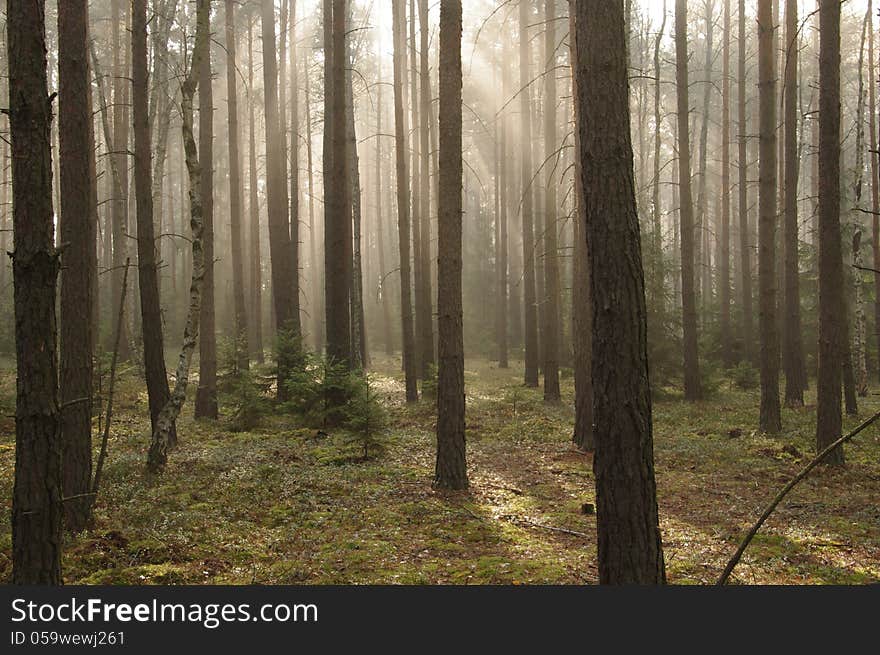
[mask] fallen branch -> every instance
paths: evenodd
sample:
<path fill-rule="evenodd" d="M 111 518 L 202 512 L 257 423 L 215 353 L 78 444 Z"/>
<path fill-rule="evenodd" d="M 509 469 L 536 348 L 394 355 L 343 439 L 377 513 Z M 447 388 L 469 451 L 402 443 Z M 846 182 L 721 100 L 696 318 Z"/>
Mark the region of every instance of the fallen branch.
<path fill-rule="evenodd" d="M 849 433 L 839 438 L 824 449 L 787 484 L 779 492 L 773 500 L 766 508 L 741 543 L 737 550 L 731 558 L 715 585 L 724 585 L 750 543 L 762 525 L 789 492 L 802 480 L 831 452 L 836 448 L 844 444 L 875 422 L 880 418 L 880 411 L 862 423 Z"/>
<path fill-rule="evenodd" d="M 593 539 L 592 535 L 564 528 L 537 523 L 521 517 L 511 516 L 504 516 L 504 518 L 513 523 L 518 523 L 546 530 L 570 535 L 588 539 Z"/>
<path fill-rule="evenodd" d="M 127 259 L 123 275 L 119 306 L 119 310 L 113 351 L 111 359 L 110 374 L 107 402 L 106 418 L 102 438 L 101 446 L 92 484 L 93 506 L 98 492 L 102 471 L 106 456 L 112 417 L 117 362 L 120 343 L 124 322 L 124 313 L 129 265 L 129 259 Z"/>

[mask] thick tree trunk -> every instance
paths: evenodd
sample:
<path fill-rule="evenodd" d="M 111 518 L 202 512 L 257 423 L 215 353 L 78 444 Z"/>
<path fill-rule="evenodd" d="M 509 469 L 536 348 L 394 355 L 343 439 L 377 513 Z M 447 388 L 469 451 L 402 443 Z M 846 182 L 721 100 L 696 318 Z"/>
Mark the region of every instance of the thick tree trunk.
<path fill-rule="evenodd" d="M 60 565 L 62 513 L 61 420 L 58 399 L 55 296 L 59 264 L 54 242 L 52 190 L 51 128 L 52 110 L 47 88 L 47 73 L 44 1 L 7 0 L 7 46 L 9 85 L 9 120 L 11 141 L 13 215 L 13 265 L 17 378 L 15 465 L 11 520 L 12 536 L 12 583 L 22 585 L 44 584 L 57 585 L 62 583 Z"/>
<path fill-rule="evenodd" d="M 779 358 L 776 313 L 776 217 L 777 201 L 776 86 L 776 42 L 772 17 L 771 0 L 758 0 L 760 136 L 759 189 L 759 277 L 760 299 L 759 323 L 760 335 L 760 368 L 761 394 L 759 420 L 759 429 L 764 432 L 775 433 L 781 429 L 778 377 Z"/>
<path fill-rule="evenodd" d="M 227 100 L 229 152 L 229 206 L 234 308 L 234 329 L 237 366 L 245 370 L 249 368 L 248 318 L 245 301 L 244 283 L 242 216 L 242 185 L 241 162 L 239 151 L 239 139 L 240 135 L 238 114 L 237 63 L 236 49 L 237 39 L 235 20 L 235 0 L 225 0 L 225 33 L 227 80 Z"/>
<path fill-rule="evenodd" d="M 697 400 L 702 397 L 698 349 L 696 296 L 695 285 L 695 260 L 694 241 L 696 236 L 694 226 L 691 184 L 690 145 L 688 118 L 689 106 L 688 91 L 687 16 L 687 0 L 676 0 L 675 15 L 676 75 L 678 126 L 679 195 L 681 257 L 684 375 L 684 393 L 687 400 Z"/>
<path fill-rule="evenodd" d="M 440 192 L 438 198 L 438 327 L 439 342 L 437 442 L 437 453 L 434 486 L 446 489 L 466 489 L 468 485 L 466 466 L 462 283 L 462 74 L 461 54 L 462 10 L 461 0 L 441 0 L 439 91 L 440 109 L 439 156 Z"/>
<path fill-rule="evenodd" d="M 404 47 L 402 0 L 393 0 L 394 54 L 394 101 L 398 224 L 398 233 L 400 268 L 403 366 L 405 374 L 406 396 L 407 402 L 414 402 L 418 400 L 414 326 L 411 293 L 412 277 L 410 267 L 410 200 L 406 137 L 407 132 L 403 105 Z"/>
<path fill-rule="evenodd" d="M 557 179 L 556 172 L 562 170 L 554 158 L 557 149 L 556 118 L 557 87 L 555 66 L 556 60 L 556 0 L 545 0 L 544 55 L 546 61 L 544 106 L 543 110 L 545 146 L 545 164 L 546 183 L 544 197 L 544 274 L 546 301 L 544 317 L 543 361 L 544 381 L 544 401 L 555 402 L 560 401 L 559 370 L 559 337 L 560 333 L 559 318 L 559 281 L 556 191 Z"/>
<path fill-rule="evenodd" d="M 577 100 L 579 104 L 579 129 L 586 216 L 593 315 L 592 374 L 596 392 L 593 402 L 597 441 L 593 465 L 596 481 L 599 578 L 602 584 L 663 584 L 665 577 L 653 465 L 650 382 L 648 377 L 645 294 L 634 186 L 623 6 L 622 0 L 584 0 L 577 4 Z"/>
<path fill-rule="evenodd" d="M 58 8 L 59 81 L 60 240 L 65 246 L 62 259 L 60 317 L 60 387 L 63 487 L 66 497 L 78 496 L 64 504 L 65 527 L 75 532 L 85 528 L 90 520 L 92 499 L 88 494 L 91 487 L 91 417 L 93 396 L 94 304 L 97 300 L 94 279 L 96 260 L 95 233 L 97 222 L 97 207 L 95 203 L 95 167 L 90 75 L 88 60 L 88 36 L 89 14 L 87 0 L 75 0 Z"/>
<path fill-rule="evenodd" d="M 819 0 L 820 42 L 819 167 L 819 323 L 816 448 L 818 453 L 838 438 L 842 430 L 841 403 L 841 369 L 845 334 L 844 321 L 842 246 L 840 224 L 840 7 L 838 0 Z M 844 464 L 843 448 L 837 448 L 825 458 L 827 464 Z"/>
<path fill-rule="evenodd" d="M 213 137 L 213 86 L 210 44 L 200 62 L 199 77 L 199 157 L 201 168 L 201 180 L 204 262 L 204 276 L 202 285 L 199 349 L 199 380 L 194 406 L 196 418 L 216 419 L 218 415 L 217 388 L 217 359 L 215 313 L 214 256 L 214 212 L 213 183 L 214 176 Z"/>

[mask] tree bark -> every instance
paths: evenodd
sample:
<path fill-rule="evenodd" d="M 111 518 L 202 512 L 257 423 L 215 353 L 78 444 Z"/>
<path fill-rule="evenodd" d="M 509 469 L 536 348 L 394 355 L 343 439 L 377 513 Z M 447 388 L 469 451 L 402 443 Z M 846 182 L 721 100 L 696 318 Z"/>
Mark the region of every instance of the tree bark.
<path fill-rule="evenodd" d="M 730 82 L 730 0 L 723 0 L 722 93 L 722 119 L 721 188 L 720 245 L 720 261 L 718 261 L 720 318 L 720 335 L 723 363 L 726 368 L 733 365 L 733 352 L 731 335 L 730 258 Z"/>
<path fill-rule="evenodd" d="M 746 70 L 746 61 L 745 0 L 740 0 L 738 10 L 738 172 L 738 201 L 740 244 L 740 258 L 741 332 L 740 336 L 743 349 L 743 359 L 750 363 L 754 361 L 753 344 L 752 277 L 751 251 L 748 197 L 748 154 L 747 150 L 748 124 L 746 109 L 746 99 L 750 93 L 747 87 Z"/>
<path fill-rule="evenodd" d="M 588 244 L 593 316 L 592 371 L 595 392 L 593 403 L 597 439 L 593 467 L 596 480 L 598 560 L 600 584 L 663 584 L 665 576 L 653 465 L 650 382 L 648 377 L 645 293 L 634 185 L 623 5 L 621 0 L 584 0 L 577 4 L 577 99 L 579 106 L 580 155 L 586 210 L 586 239 Z"/>
<path fill-rule="evenodd" d="M 842 431 L 841 402 L 841 371 L 845 330 L 841 324 L 844 320 L 842 247 L 840 221 L 840 4 L 836 0 L 819 0 L 820 43 L 819 132 L 819 324 L 816 445 L 817 453 L 836 440 Z M 826 463 L 836 465 L 844 464 L 843 448 L 836 448 L 826 458 Z"/>
<path fill-rule="evenodd" d="M 438 488 L 460 490 L 468 487 L 466 466 L 464 360 L 463 341 L 462 288 L 462 72 L 461 54 L 462 10 L 461 0 L 441 0 L 440 16 L 439 155 L 440 192 L 438 198 L 438 315 L 439 356 L 438 379 L 437 453 L 434 484 Z"/>
<path fill-rule="evenodd" d="M 69 530 L 77 532 L 87 527 L 91 514 L 91 498 L 88 494 L 91 483 L 91 417 L 93 397 L 94 305 L 97 299 L 93 281 L 97 263 L 95 241 L 97 218 L 95 187 L 94 133 L 92 117 L 90 73 L 88 61 L 88 36 L 89 12 L 86 0 L 75 0 L 58 8 L 59 86 L 60 240 L 64 245 L 60 310 L 60 385 L 63 489 L 67 496 L 79 496 L 64 504 L 64 522 Z"/>
<path fill-rule="evenodd" d="M 58 399 L 55 292 L 60 261 L 54 245 L 51 138 L 52 105 L 48 94 L 44 2 L 31 0 L 7 0 L 7 42 L 13 210 L 13 256 L 16 368 L 15 465 L 11 520 L 12 536 L 12 583 L 17 585 L 62 584 L 60 560 L 62 515 L 61 418 Z"/>

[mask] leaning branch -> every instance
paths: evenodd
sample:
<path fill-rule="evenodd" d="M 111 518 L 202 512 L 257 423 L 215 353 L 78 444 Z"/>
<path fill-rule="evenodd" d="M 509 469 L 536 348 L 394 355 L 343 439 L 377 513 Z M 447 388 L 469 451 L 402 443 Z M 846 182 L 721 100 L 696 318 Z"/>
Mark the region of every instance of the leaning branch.
<path fill-rule="evenodd" d="M 857 435 L 880 418 L 880 411 L 865 421 L 849 433 L 839 438 L 824 449 L 786 485 L 780 491 L 768 506 L 746 536 L 730 560 L 716 583 L 718 585 L 725 585 L 733 570 L 740 560 L 744 552 L 762 525 L 789 492 L 802 480 L 831 452 Z"/>

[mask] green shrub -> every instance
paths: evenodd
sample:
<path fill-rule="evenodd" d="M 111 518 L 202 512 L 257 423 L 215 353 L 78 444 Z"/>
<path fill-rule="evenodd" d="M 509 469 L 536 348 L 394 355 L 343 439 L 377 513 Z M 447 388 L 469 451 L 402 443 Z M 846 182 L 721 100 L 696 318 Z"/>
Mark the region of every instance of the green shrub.
<path fill-rule="evenodd" d="M 733 384 L 738 388 L 744 390 L 751 390 L 756 389 L 759 385 L 759 372 L 749 363 L 745 361 L 741 361 L 734 367 L 730 369 L 728 374 Z"/>

